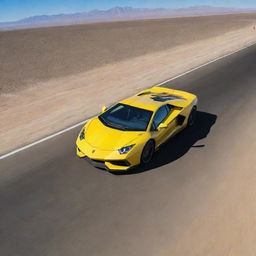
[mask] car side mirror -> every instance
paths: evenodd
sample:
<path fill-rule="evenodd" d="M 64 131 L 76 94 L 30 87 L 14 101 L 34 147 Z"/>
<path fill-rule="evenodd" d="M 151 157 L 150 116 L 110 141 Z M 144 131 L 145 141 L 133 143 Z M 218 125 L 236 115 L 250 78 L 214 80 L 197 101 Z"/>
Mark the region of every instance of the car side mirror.
<path fill-rule="evenodd" d="M 166 125 L 168 124 L 162 123 L 157 127 L 158 132 L 159 131 L 164 128 L 165 128 L 169 127 Z"/>
<path fill-rule="evenodd" d="M 103 106 L 102 109 L 102 113 L 106 112 L 108 108 L 105 106 Z"/>

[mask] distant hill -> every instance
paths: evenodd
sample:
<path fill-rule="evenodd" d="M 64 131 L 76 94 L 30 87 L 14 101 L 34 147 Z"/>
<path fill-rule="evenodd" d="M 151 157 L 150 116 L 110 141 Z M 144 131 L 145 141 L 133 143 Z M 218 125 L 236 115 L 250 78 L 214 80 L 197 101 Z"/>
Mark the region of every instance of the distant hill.
<path fill-rule="evenodd" d="M 243 13 L 256 12 L 256 9 L 248 9 L 228 8 L 224 7 L 202 6 L 194 6 L 192 7 L 176 9 L 166 9 L 162 8 L 156 9 L 141 8 L 123 7 L 118 7 L 112 8 L 108 10 L 93 10 L 89 12 L 85 12 L 70 14 L 44 15 L 30 17 L 16 21 L 10 22 L 0 22 L 0 30 L 5 30 L 20 29 L 38 27 L 44 27 L 64 25 L 80 24 L 110 21 L 138 19 L 161 18 L 187 16 L 207 15 L 222 14 Z"/>

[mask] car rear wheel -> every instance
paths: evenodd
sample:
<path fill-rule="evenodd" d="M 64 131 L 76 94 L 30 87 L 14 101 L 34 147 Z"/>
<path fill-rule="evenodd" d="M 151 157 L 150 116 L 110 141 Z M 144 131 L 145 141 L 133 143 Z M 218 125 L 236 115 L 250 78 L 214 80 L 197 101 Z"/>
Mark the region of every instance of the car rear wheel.
<path fill-rule="evenodd" d="M 192 109 L 188 118 L 188 121 L 187 125 L 188 127 L 192 127 L 194 125 L 196 117 L 196 112 L 197 110 L 195 105 Z"/>
<path fill-rule="evenodd" d="M 151 140 L 149 140 L 144 147 L 143 152 L 142 150 L 141 161 L 142 164 L 146 164 L 150 162 L 153 156 L 155 148 L 154 142 Z"/>

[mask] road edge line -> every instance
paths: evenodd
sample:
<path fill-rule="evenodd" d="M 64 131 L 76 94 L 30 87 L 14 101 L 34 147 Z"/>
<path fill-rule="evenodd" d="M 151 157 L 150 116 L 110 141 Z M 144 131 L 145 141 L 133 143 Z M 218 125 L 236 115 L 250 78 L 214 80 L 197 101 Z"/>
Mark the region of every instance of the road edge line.
<path fill-rule="evenodd" d="M 4 154 L 0 156 L 0 160 L 1 160 L 17 153 L 24 150 L 43 142 L 55 137 L 66 132 L 75 128 L 83 124 L 90 119 L 87 119 L 71 126 L 60 131 L 45 137 L 41 139 L 27 145 L 14 150 L 8 153 Z M 256 44 L 256 42 L 250 44 L 232 52 L 219 57 L 212 60 L 196 67 L 182 73 L 169 79 L 168 79 L 157 84 L 154 86 L 160 86 L 166 83 L 174 80 L 185 75 L 201 68 L 217 61 L 224 58 L 234 54 L 252 46 Z"/>

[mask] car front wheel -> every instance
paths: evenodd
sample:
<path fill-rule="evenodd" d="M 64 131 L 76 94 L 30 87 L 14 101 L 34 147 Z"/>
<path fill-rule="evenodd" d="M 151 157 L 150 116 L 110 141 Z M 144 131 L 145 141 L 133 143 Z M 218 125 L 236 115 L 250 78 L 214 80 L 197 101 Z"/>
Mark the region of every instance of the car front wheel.
<path fill-rule="evenodd" d="M 151 140 L 149 140 L 144 147 L 144 148 L 142 152 L 141 158 L 141 162 L 142 164 L 146 164 L 150 162 L 153 156 L 155 148 L 154 148 L 155 146 L 153 141 Z"/>

